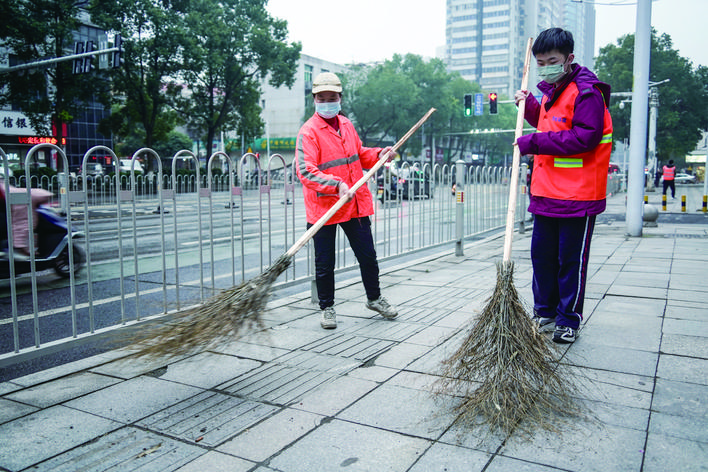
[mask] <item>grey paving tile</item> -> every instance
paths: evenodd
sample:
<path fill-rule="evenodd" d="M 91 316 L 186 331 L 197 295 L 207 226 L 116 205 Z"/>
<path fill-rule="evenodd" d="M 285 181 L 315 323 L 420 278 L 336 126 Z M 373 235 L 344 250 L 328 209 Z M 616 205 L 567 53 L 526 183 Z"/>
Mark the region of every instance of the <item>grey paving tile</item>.
<path fill-rule="evenodd" d="M 270 346 L 282 349 L 296 349 L 331 334 L 331 331 L 327 331 L 323 330 L 315 331 L 293 328 L 277 331 L 277 335 L 273 334 L 268 331 L 246 335 L 238 340 L 242 342 L 266 346 Z"/>
<path fill-rule="evenodd" d="M 511 471 L 516 472 L 557 472 L 559 469 L 547 466 L 533 462 L 535 458 L 530 458 L 529 461 L 525 461 L 501 456 L 496 456 L 485 470 L 485 472 L 507 472 Z"/>
<path fill-rule="evenodd" d="M 691 441 L 649 432 L 647 440 L 646 456 L 642 470 L 643 472 L 662 472 L 672 470 L 686 472 L 701 471 L 705 471 L 708 460 L 708 448 L 704 442 Z"/>
<path fill-rule="evenodd" d="M 661 340 L 661 331 L 662 319 L 658 317 L 648 317 L 640 315 L 627 315 L 621 316 L 614 314 L 600 312 L 593 315 L 581 332 L 581 336 L 592 338 L 593 342 L 598 344 L 623 348 L 647 351 L 658 352 Z"/>
<path fill-rule="evenodd" d="M 668 299 L 671 301 L 676 301 L 680 300 L 693 302 L 697 302 L 705 304 L 708 303 L 708 292 L 692 290 L 686 290 L 670 289 L 668 293 Z"/>
<path fill-rule="evenodd" d="M 667 334 L 665 333 L 662 338 L 662 343 L 661 348 L 663 353 L 708 359 L 708 337 L 692 336 L 676 334 Z"/>
<path fill-rule="evenodd" d="M 241 457 L 256 462 L 263 462 L 320 425 L 323 416 L 296 409 L 284 409 L 273 416 L 248 429 L 234 438 L 218 447 L 218 451 Z"/>
<path fill-rule="evenodd" d="M 0 466 L 10 470 L 19 470 L 24 469 L 100 436 L 120 427 L 119 423 L 103 418 L 59 405 L 33 413 L 0 426 Z"/>
<path fill-rule="evenodd" d="M 668 290 L 667 288 L 653 287 L 649 286 L 623 285 L 617 282 L 614 282 L 607 291 L 607 295 L 612 296 L 634 297 L 646 299 L 656 299 L 665 300 L 667 296 Z"/>
<path fill-rule="evenodd" d="M 21 385 L 24 387 L 35 385 L 98 366 L 120 357 L 124 357 L 126 354 L 119 350 L 114 350 L 102 354 L 86 358 L 41 371 L 18 378 L 12 380 L 13 383 Z"/>
<path fill-rule="evenodd" d="M 437 443 L 428 449 L 408 472 L 432 472 L 463 471 L 467 472 L 482 471 L 492 455 L 487 453 L 463 447 L 459 447 L 441 443 Z"/>
<path fill-rule="evenodd" d="M 261 366 L 261 362 L 216 353 L 204 352 L 184 360 L 169 365 L 164 373 L 156 377 L 163 379 L 207 389 L 214 387 L 229 380 Z"/>
<path fill-rule="evenodd" d="M 708 359 L 699 359 L 665 354 L 660 356 L 657 372 L 657 377 L 671 380 L 708 385 Z"/>
<path fill-rule="evenodd" d="M 673 334 L 708 337 L 708 321 L 697 321 L 666 318 L 663 327 L 663 332 L 666 334 Z"/>
<path fill-rule="evenodd" d="M 204 450 L 196 446 L 189 445 L 148 431 L 142 431 L 136 428 L 126 427 L 101 437 L 94 441 L 67 452 L 37 466 L 34 470 L 60 472 L 74 472 L 80 470 L 174 470 L 203 454 Z"/>
<path fill-rule="evenodd" d="M 399 370 L 390 368 L 371 365 L 366 364 L 361 366 L 358 368 L 351 371 L 347 374 L 348 376 L 365 380 L 369 380 L 375 382 L 380 383 L 384 382 L 396 374 Z"/>
<path fill-rule="evenodd" d="M 668 302 L 667 304 L 665 317 L 670 318 L 674 318 L 680 320 L 706 321 L 706 305 L 701 303 L 696 303 L 677 301 Z"/>
<path fill-rule="evenodd" d="M 0 383 L 0 395 L 5 395 L 14 391 L 20 390 L 25 387 L 19 384 L 9 381 L 5 382 Z"/>
<path fill-rule="evenodd" d="M 125 423 L 131 423 L 152 414 L 173 404 L 200 393 L 202 389 L 149 377 L 137 377 L 120 383 L 77 399 L 67 402 L 66 406 Z"/>
<path fill-rule="evenodd" d="M 512 435 L 500 452 L 502 456 L 525 460 L 532 458 L 535 463 L 567 470 L 580 471 L 640 471 L 642 463 L 646 435 L 645 431 L 600 424 L 593 421 L 577 422 L 576 424 L 563 431 L 562 435 L 544 431 L 535 432 L 531 437 L 522 435 Z"/>
<path fill-rule="evenodd" d="M 120 382 L 120 379 L 118 379 L 88 372 L 82 372 L 64 377 L 10 394 L 5 397 L 31 405 L 44 408 L 67 401 L 74 398 L 93 392 Z"/>
<path fill-rule="evenodd" d="M 299 401 L 291 405 L 295 408 L 327 416 L 334 416 L 343 409 L 356 401 L 378 386 L 377 383 L 348 376 L 342 376 L 334 379 L 304 394 Z"/>
<path fill-rule="evenodd" d="M 416 334 L 408 338 L 406 341 L 413 344 L 420 344 L 433 347 L 439 345 L 445 341 L 453 334 L 457 331 L 457 328 L 448 328 L 436 326 L 430 326 L 420 331 Z"/>
<path fill-rule="evenodd" d="M 252 469 L 255 465 L 254 463 L 229 455 L 214 451 L 210 451 L 197 458 L 176 470 L 175 472 L 246 472 Z"/>
<path fill-rule="evenodd" d="M 7 422 L 34 412 L 38 410 L 38 408 L 33 406 L 13 401 L 6 398 L 0 398 L 0 424 Z"/>
<path fill-rule="evenodd" d="M 166 358 L 162 359 L 142 358 L 135 359 L 133 358 L 123 358 L 118 360 L 91 368 L 90 371 L 99 374 L 125 379 L 131 379 L 163 368 L 179 359 L 170 359 Z"/>
<path fill-rule="evenodd" d="M 336 416 L 337 418 L 411 435 L 433 439 L 439 438 L 455 419 L 455 415 L 452 412 L 452 398 L 445 395 L 433 396 L 428 392 L 384 384 L 361 399 Z"/>
<path fill-rule="evenodd" d="M 611 312 L 621 315 L 628 313 L 659 317 L 663 315 L 666 303 L 666 300 L 627 297 L 623 296 L 615 296 L 609 295 L 600 301 L 596 311 Z"/>
<path fill-rule="evenodd" d="M 658 352 L 627 349 L 599 344 L 595 338 L 589 337 L 584 337 L 582 331 L 580 335 L 572 346 L 563 360 L 564 363 L 598 369 L 653 377 L 659 356 Z"/>
<path fill-rule="evenodd" d="M 705 400 L 708 396 L 708 386 L 661 379 L 657 379 L 652 406 L 652 411 L 679 416 L 690 416 L 708 418 L 708 404 Z"/>
<path fill-rule="evenodd" d="M 430 351 L 430 347 L 426 346 L 412 344 L 403 342 L 394 346 L 387 351 L 379 355 L 375 361 L 375 365 L 389 368 L 402 369 L 412 362 L 419 358 L 427 352 Z"/>
<path fill-rule="evenodd" d="M 397 472 L 407 470 L 428 447 L 430 443 L 426 440 L 366 426 L 337 420 L 335 420 L 319 427 L 271 460 L 269 466 L 276 469 L 291 472 L 328 472 L 342 468 L 352 472 L 384 471 Z"/>
<path fill-rule="evenodd" d="M 655 433 L 674 438 L 680 438 L 692 441 L 697 441 L 703 443 L 708 443 L 708 417 L 698 415 L 690 416 L 678 416 L 656 412 L 652 412 L 648 432 Z"/>
<path fill-rule="evenodd" d="M 246 359 L 251 359 L 264 362 L 270 361 L 291 351 L 287 349 L 282 349 L 269 346 L 264 346 L 255 344 L 238 342 L 234 342 L 227 345 L 212 350 L 212 351 L 224 354 L 237 356 Z"/>
<path fill-rule="evenodd" d="M 207 391 L 172 405 L 143 419 L 136 424 L 147 429 L 186 441 L 208 447 L 215 447 L 259 421 L 274 413 L 277 407 L 218 393 Z"/>

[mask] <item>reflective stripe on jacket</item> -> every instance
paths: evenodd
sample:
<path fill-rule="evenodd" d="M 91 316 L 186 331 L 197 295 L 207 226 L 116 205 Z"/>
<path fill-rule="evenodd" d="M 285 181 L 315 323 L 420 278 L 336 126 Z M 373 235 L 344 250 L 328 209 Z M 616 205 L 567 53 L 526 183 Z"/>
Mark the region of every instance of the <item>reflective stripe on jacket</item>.
<path fill-rule="evenodd" d="M 675 180 L 675 166 L 670 167 L 668 166 L 663 166 L 663 177 L 664 181 L 670 181 Z"/>
<path fill-rule="evenodd" d="M 582 201 L 604 200 L 606 196 L 607 176 L 612 146 L 612 121 L 608 110 L 605 106 L 602 137 L 599 144 L 593 150 L 573 155 L 550 155 L 538 154 L 534 157 L 533 176 L 531 186 L 531 195 L 561 200 Z M 537 129 L 541 132 L 557 132 L 571 130 L 572 126 L 576 99 L 580 92 L 575 82 L 570 82 L 562 93 L 553 103 L 550 109 L 546 110 L 547 94 L 542 99 Z M 592 93 L 591 89 L 582 93 Z"/>
<path fill-rule="evenodd" d="M 324 120 L 315 113 L 300 129 L 297 139 L 294 167 L 302 183 L 307 222 L 314 224 L 338 201 L 337 185 L 343 181 L 351 188 L 363 175 L 363 168 L 370 169 L 377 162 L 381 148 L 372 148 L 364 147 L 351 121 L 341 115 L 337 117 L 339 121 L 339 133 Z M 362 185 L 357 191 L 353 199 L 336 212 L 327 224 L 334 224 L 372 215 L 374 211 L 372 195 L 367 185 Z"/>

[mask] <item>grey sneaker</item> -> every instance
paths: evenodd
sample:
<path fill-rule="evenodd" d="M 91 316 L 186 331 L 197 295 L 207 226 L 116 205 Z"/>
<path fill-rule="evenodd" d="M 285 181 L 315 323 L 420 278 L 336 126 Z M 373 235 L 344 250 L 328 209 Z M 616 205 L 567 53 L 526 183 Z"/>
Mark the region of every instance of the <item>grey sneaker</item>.
<path fill-rule="evenodd" d="M 544 317 L 536 315 L 532 318 L 532 322 L 534 323 L 537 328 L 538 332 L 541 333 L 550 332 L 554 330 L 555 318 L 548 317 Z"/>
<path fill-rule="evenodd" d="M 553 336 L 553 341 L 557 343 L 566 344 L 573 343 L 576 339 L 576 330 L 572 328 L 564 326 L 556 326 Z"/>
<path fill-rule="evenodd" d="M 332 307 L 328 307 L 321 311 L 321 321 L 320 323 L 322 328 L 327 329 L 335 329 L 337 326 L 335 309 Z"/>
<path fill-rule="evenodd" d="M 367 300 L 366 307 L 369 309 L 377 312 L 387 319 L 391 319 L 395 318 L 398 314 L 397 310 L 394 306 L 390 305 L 386 299 L 382 295 L 378 299 L 374 300 Z"/>

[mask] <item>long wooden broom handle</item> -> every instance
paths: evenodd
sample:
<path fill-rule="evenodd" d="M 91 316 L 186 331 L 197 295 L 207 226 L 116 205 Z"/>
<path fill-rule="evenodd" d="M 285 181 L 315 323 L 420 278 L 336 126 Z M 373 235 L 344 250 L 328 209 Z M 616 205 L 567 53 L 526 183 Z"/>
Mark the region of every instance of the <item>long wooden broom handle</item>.
<path fill-rule="evenodd" d="M 387 162 L 390 153 L 395 153 L 436 110 L 435 108 L 431 108 L 428 112 L 383 156 L 378 160 L 376 164 L 353 185 L 348 193 L 352 194 L 369 180 L 378 170 L 382 166 Z M 291 257 L 295 255 L 334 215 L 340 208 L 350 200 L 345 194 L 314 224 L 292 245 L 285 255 Z"/>
<path fill-rule="evenodd" d="M 508 262 L 511 258 L 511 253 L 514 227 L 516 203 L 518 192 L 518 186 L 520 162 L 520 151 L 518 145 L 514 145 L 511 174 L 510 179 L 510 187 L 504 244 L 503 262 Z M 521 90 L 527 90 L 532 44 L 533 38 L 528 38 L 521 86 Z M 516 124 L 514 142 L 522 135 L 524 122 L 525 98 L 519 101 Z"/>

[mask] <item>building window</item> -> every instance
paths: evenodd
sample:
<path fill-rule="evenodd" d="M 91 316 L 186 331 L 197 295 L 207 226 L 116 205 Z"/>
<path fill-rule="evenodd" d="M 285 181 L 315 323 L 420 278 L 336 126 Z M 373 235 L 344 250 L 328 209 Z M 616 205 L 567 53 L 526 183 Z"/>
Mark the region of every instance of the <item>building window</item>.
<path fill-rule="evenodd" d="M 305 64 L 307 65 L 304 65 L 304 79 L 306 84 L 308 84 L 312 83 L 313 77 L 313 66 L 309 65 Z"/>

